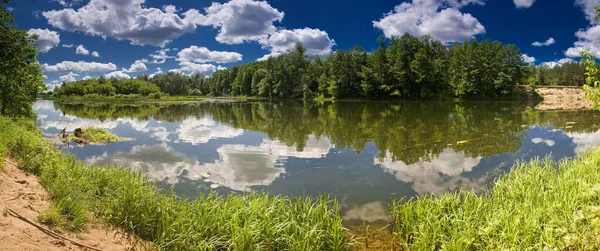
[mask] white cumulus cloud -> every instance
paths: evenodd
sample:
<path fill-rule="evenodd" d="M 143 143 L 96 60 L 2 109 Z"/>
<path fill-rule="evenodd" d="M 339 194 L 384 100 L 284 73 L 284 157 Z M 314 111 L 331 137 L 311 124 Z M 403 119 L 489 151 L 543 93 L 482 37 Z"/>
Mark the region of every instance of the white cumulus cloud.
<path fill-rule="evenodd" d="M 261 41 L 264 48 L 268 48 L 272 53 L 266 55 L 259 59 L 259 61 L 266 59 L 270 56 L 277 56 L 281 54 L 294 49 L 297 43 L 302 43 L 306 50 L 306 54 L 311 58 L 317 55 L 326 56 L 330 53 L 332 48 L 335 44 L 334 40 L 330 38 L 327 32 L 318 29 L 306 28 L 301 29 L 287 30 L 280 30 L 270 35 L 268 39 Z"/>
<path fill-rule="evenodd" d="M 596 25 L 590 27 L 586 29 L 581 29 L 575 34 L 578 39 L 573 46 L 567 49 L 565 55 L 569 57 L 579 57 L 579 54 L 581 51 L 589 49 L 591 54 L 595 56 L 596 58 L 600 58 L 600 25 Z"/>
<path fill-rule="evenodd" d="M 551 61 L 542 63 L 542 65 L 546 66 L 550 68 L 553 68 L 557 66 L 560 66 L 566 63 L 569 63 L 576 62 L 572 59 L 568 58 L 564 58 L 556 61 Z"/>
<path fill-rule="evenodd" d="M 242 60 L 242 54 L 236 52 L 218 51 L 211 51 L 205 47 L 191 46 L 178 52 L 177 56 L 178 56 L 177 60 L 183 62 L 190 62 L 205 63 L 210 62 L 223 63 L 227 63 L 236 62 Z"/>
<path fill-rule="evenodd" d="M 67 82 L 72 82 L 76 81 L 76 77 L 77 77 L 80 75 L 72 72 L 69 72 L 68 74 L 60 76 L 59 77 L 60 82 L 64 82 L 69 83 Z"/>
<path fill-rule="evenodd" d="M 80 46 L 77 46 L 76 50 L 76 54 L 85 55 L 89 55 L 89 50 L 88 50 L 82 45 L 78 45 Z"/>
<path fill-rule="evenodd" d="M 150 55 L 150 57 L 154 60 L 150 63 L 155 64 L 164 64 L 166 61 L 166 59 L 173 58 L 175 58 L 175 56 L 171 56 L 166 53 L 171 51 L 171 49 L 167 48 L 166 49 L 162 49 L 157 51 L 153 54 Z"/>
<path fill-rule="evenodd" d="M 96 51 L 94 51 L 90 54 L 95 57 L 100 57 L 99 53 Z"/>
<path fill-rule="evenodd" d="M 146 64 L 144 64 L 148 62 L 148 60 L 144 59 L 140 59 L 142 60 L 137 60 L 131 65 L 129 69 L 127 69 L 123 68 L 122 71 L 125 72 L 131 73 L 138 72 L 143 72 L 148 70 Z"/>
<path fill-rule="evenodd" d="M 538 46 L 536 47 L 543 46 L 548 46 L 554 44 L 556 43 L 554 42 L 556 42 L 554 38 L 550 37 L 549 39 L 544 42 L 540 42 L 536 41 L 533 43 L 531 44 L 534 46 Z"/>
<path fill-rule="evenodd" d="M 36 41 L 37 47 L 41 53 L 46 53 L 51 49 L 57 46 L 60 42 L 60 35 L 55 31 L 51 31 L 48 29 L 31 29 L 27 32 L 30 36 L 34 35 L 38 35 Z"/>
<path fill-rule="evenodd" d="M 516 8 L 528 8 L 532 6 L 535 1 L 536 0 L 513 0 L 514 4 L 515 4 Z"/>
<path fill-rule="evenodd" d="M 65 48 L 71 48 L 75 45 L 71 44 L 62 44 L 62 47 Z"/>
<path fill-rule="evenodd" d="M 241 0 L 232 0 L 224 4 L 213 2 L 211 6 L 204 9 L 207 15 L 197 15 L 196 22 L 206 26 L 210 25 L 219 30 L 216 40 L 222 43 L 231 44 L 239 44 L 248 41 L 258 41 L 267 38 L 269 34 L 275 32 L 276 28 L 273 23 L 283 21 L 284 13 L 271 6 L 265 1 Z"/>
<path fill-rule="evenodd" d="M 217 70 L 217 66 L 210 64 L 198 64 L 190 62 L 182 62 L 178 65 L 180 65 L 179 71 L 182 72 L 187 72 L 190 74 L 201 74 L 205 76 L 211 75 L 211 74 Z"/>
<path fill-rule="evenodd" d="M 585 14 L 586 15 L 586 19 L 591 22 L 595 22 L 595 18 L 596 14 L 595 7 L 596 6 L 600 5 L 600 1 L 596 0 L 575 0 L 575 5 L 579 6 Z"/>
<path fill-rule="evenodd" d="M 48 21 L 51 26 L 64 30 L 71 31 L 80 31 L 88 34 L 106 37 L 111 37 L 120 40 L 127 40 L 136 45 L 141 45 L 148 44 L 156 46 L 163 46 L 185 33 L 194 31 L 196 28 L 196 22 L 200 21 L 198 11 L 194 9 L 187 11 L 182 16 L 173 12 L 168 12 L 174 8 L 165 8 L 166 12 L 160 9 L 154 8 L 146 8 L 144 5 L 146 0 L 92 0 L 85 5 L 77 9 L 67 8 L 59 10 L 44 11 L 42 14 Z"/>
<path fill-rule="evenodd" d="M 521 55 L 525 63 L 531 64 L 535 62 L 536 61 L 535 57 L 531 57 L 526 54 L 523 54 Z"/>
<path fill-rule="evenodd" d="M 53 0 L 51 1 L 56 2 L 65 7 L 71 7 L 82 2 L 84 0 Z"/>
<path fill-rule="evenodd" d="M 586 50 L 590 50 L 590 53 L 597 58 L 600 58 L 600 27 L 595 19 L 596 13 L 594 7 L 600 5 L 600 0 L 576 0 L 575 4 L 581 8 L 585 15 L 587 20 L 590 22 L 590 26 L 586 28 L 580 29 L 574 34 L 578 39 L 572 46 L 566 50 L 565 55 L 572 58 L 580 56 L 579 52 Z"/>
<path fill-rule="evenodd" d="M 393 10 L 386 14 L 378 21 L 373 21 L 374 27 L 381 29 L 384 33 L 386 37 L 401 36 L 407 33 L 416 36 L 420 36 L 428 34 L 434 38 L 446 43 L 465 40 L 473 38 L 477 35 L 486 33 L 485 27 L 474 17 L 468 13 L 460 13 L 460 8 L 469 4 L 484 4 L 480 1 L 464 1 L 460 2 L 454 1 L 432 0 L 414 0 L 411 2 L 405 2 L 396 6 Z"/>
<path fill-rule="evenodd" d="M 127 74 L 121 71 L 113 71 L 115 72 L 111 72 L 104 75 L 106 79 L 107 78 L 126 79 L 130 79 L 131 77 Z"/>
<path fill-rule="evenodd" d="M 116 70 L 116 65 L 112 63 L 87 62 L 83 61 L 76 62 L 70 61 L 64 61 L 53 65 L 43 64 L 42 67 L 44 71 L 49 72 L 67 72 L 71 71 L 76 72 L 96 72 L 111 71 Z"/>

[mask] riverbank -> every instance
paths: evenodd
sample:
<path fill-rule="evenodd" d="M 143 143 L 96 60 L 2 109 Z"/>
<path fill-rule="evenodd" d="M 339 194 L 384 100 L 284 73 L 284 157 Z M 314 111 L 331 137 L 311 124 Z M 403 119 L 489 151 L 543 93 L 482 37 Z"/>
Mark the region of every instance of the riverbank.
<path fill-rule="evenodd" d="M 186 200 L 176 197 L 172 191 L 166 192 L 160 190 L 144 176 L 116 166 L 102 167 L 86 165 L 52 147 L 30 121 L 13 121 L 7 118 L 0 118 L 0 157 L 10 156 L 21 164 L 24 170 L 40 177 L 40 182 L 48 192 L 51 208 L 63 218 L 65 228 L 76 230 L 87 229 L 91 220 L 90 215 L 96 215 L 112 226 L 120 228 L 125 232 L 134 234 L 144 240 L 152 242 L 162 250 L 252 250 L 256 249 L 273 250 L 347 250 L 353 241 L 343 228 L 337 202 L 326 197 L 313 198 L 303 197 L 292 199 L 285 197 L 254 193 L 250 194 L 223 196 L 213 193 Z"/>
<path fill-rule="evenodd" d="M 9 159 L 4 159 L 4 167 L 0 173 L 0 201 L 2 201 L 2 210 L 10 209 L 29 220 L 39 222 L 50 207 L 49 195 L 42 186 L 38 177 L 27 173 L 17 167 L 17 163 Z M 0 216 L 0 246 L 12 250 L 74 250 L 89 250 L 74 244 L 68 241 L 54 238 L 28 223 L 11 215 L 5 211 L 4 215 Z M 94 222 L 84 231 L 67 231 L 63 229 L 54 229 L 54 231 L 75 241 L 91 247 L 103 250 L 138 250 L 141 245 L 134 246 L 132 239 L 127 238 L 116 230 L 108 228 L 100 222 Z"/>
<path fill-rule="evenodd" d="M 535 109 L 540 110 L 569 110 L 590 109 L 594 109 L 594 104 L 592 101 L 585 99 L 585 92 L 579 87 L 535 87 L 534 89 L 544 100 L 535 106 Z"/>
<path fill-rule="evenodd" d="M 600 148 L 582 153 L 575 158 L 557 163 L 547 159 L 517 164 L 510 173 L 503 176 L 494 183 L 490 190 L 479 195 L 466 191 L 435 196 L 426 196 L 408 202 L 395 201 L 392 206 L 393 233 L 406 250 L 598 250 L 600 246 L 600 187 Z"/>

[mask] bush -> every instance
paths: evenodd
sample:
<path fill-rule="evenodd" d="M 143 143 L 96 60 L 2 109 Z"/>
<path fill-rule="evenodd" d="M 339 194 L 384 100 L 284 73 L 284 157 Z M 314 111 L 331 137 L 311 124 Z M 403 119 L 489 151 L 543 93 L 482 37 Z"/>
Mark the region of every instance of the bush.
<path fill-rule="evenodd" d="M 193 96 L 201 96 L 202 94 L 202 92 L 198 89 L 193 89 L 189 91 L 188 95 Z"/>
<path fill-rule="evenodd" d="M 101 95 L 94 93 L 92 94 L 87 94 L 82 97 L 87 98 L 93 99 L 94 98 L 98 98 L 102 97 Z"/>
<path fill-rule="evenodd" d="M 151 93 L 149 96 L 149 98 L 156 99 L 161 99 L 161 93 L 159 92 L 153 92 L 155 93 Z"/>

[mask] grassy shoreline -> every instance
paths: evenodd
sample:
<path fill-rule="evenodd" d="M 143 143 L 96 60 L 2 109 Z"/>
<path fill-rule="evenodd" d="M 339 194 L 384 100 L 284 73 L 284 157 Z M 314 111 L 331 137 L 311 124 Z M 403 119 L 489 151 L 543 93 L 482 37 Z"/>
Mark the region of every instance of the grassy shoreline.
<path fill-rule="evenodd" d="M 399 242 L 408 250 L 600 250 L 600 167 L 600 148 L 580 153 L 577 157 L 556 163 L 547 158 L 542 160 L 538 159 L 527 163 L 517 163 L 511 172 L 497 180 L 491 189 L 479 195 L 467 191 L 437 196 L 425 196 L 416 200 L 393 202 L 391 216 L 394 234 Z"/>
<path fill-rule="evenodd" d="M 65 155 L 58 149 L 52 147 L 30 121 L 15 121 L 0 116 L 0 159 L 9 156 L 20 163 L 20 168 L 39 176 L 42 184 L 50 194 L 51 204 L 48 214 L 60 217 L 64 224 L 64 228 L 76 230 L 84 228 L 92 214 L 104 219 L 108 223 L 145 240 L 153 242 L 163 250 L 343 250 L 347 250 L 352 242 L 343 228 L 336 201 L 325 197 L 312 198 L 304 197 L 293 199 L 261 193 L 221 196 L 215 193 L 200 196 L 191 201 L 178 199 L 172 191 L 163 192 L 139 173 L 133 173 L 117 166 L 103 167 L 86 165 L 69 155 Z"/>

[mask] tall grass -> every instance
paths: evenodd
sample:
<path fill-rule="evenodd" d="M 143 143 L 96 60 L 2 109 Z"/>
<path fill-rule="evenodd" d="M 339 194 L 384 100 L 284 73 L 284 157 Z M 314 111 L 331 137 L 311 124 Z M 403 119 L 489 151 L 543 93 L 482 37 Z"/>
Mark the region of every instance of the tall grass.
<path fill-rule="evenodd" d="M 600 250 L 600 149 L 587 151 L 575 158 L 557 163 L 548 159 L 539 159 L 526 163 L 518 163 L 509 174 L 496 181 L 490 190 L 478 196 L 471 192 L 450 193 L 437 196 L 426 196 L 408 202 L 396 201 L 392 204 L 391 216 L 395 236 L 409 250 Z"/>
<path fill-rule="evenodd" d="M 152 241 L 163 250 L 347 250 L 352 240 L 347 238 L 342 226 L 342 221 L 337 208 L 337 202 L 326 197 L 312 198 L 303 197 L 295 199 L 261 193 L 221 196 L 214 193 L 200 196 L 189 201 L 176 198 L 172 191 L 161 191 L 145 177 L 139 173 L 133 173 L 118 167 L 102 167 L 85 165 L 68 155 L 63 155 L 61 151 L 50 146 L 31 122 L 15 121 L 5 118 L 0 118 L 0 150 L 0 156 L 8 155 L 17 160 L 23 169 L 40 176 L 42 185 L 48 190 L 52 202 L 51 209 L 46 215 L 45 219 L 56 218 L 57 212 L 62 218 L 66 227 L 72 229 L 82 229 L 89 220 L 91 215 L 102 217 L 106 222 L 135 234 L 143 239 Z"/>

